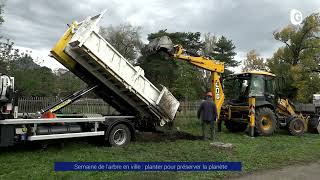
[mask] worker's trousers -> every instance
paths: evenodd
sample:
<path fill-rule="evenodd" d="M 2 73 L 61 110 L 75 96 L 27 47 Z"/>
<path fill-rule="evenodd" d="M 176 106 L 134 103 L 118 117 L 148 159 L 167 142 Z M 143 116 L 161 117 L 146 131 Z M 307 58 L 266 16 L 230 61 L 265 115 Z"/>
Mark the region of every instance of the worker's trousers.
<path fill-rule="evenodd" d="M 210 138 L 213 139 L 214 133 L 214 121 L 202 121 L 202 136 L 205 141 L 207 138 L 207 136 L 208 132 L 207 132 L 210 128 Z"/>

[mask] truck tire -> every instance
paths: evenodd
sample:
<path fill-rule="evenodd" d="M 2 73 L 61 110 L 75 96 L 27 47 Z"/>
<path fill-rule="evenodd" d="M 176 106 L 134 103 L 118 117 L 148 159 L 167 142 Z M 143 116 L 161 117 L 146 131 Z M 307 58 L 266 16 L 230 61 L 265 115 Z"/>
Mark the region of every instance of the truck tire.
<path fill-rule="evenodd" d="M 256 110 L 255 119 L 255 133 L 256 135 L 265 136 L 269 136 L 273 134 L 277 126 L 277 123 L 276 118 L 274 113 L 270 108 L 266 107 L 261 107 Z"/>
<path fill-rule="evenodd" d="M 305 126 L 305 125 L 302 119 L 298 118 L 293 118 L 288 124 L 288 130 L 290 134 L 296 136 L 300 136 L 304 134 Z"/>
<path fill-rule="evenodd" d="M 118 124 L 113 127 L 108 136 L 108 141 L 110 145 L 110 146 L 117 147 L 123 147 L 129 144 L 131 140 L 131 133 L 128 127 L 124 124 Z"/>
<path fill-rule="evenodd" d="M 236 121 L 226 120 L 225 119 L 224 123 L 227 129 L 231 132 L 244 132 L 246 129 L 248 125 L 247 123 L 235 122 Z"/>

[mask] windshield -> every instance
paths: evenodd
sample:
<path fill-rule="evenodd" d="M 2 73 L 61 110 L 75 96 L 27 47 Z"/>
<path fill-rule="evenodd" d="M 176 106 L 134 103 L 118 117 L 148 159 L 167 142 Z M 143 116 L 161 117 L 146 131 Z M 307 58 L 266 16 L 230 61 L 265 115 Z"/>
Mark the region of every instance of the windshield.
<path fill-rule="evenodd" d="M 250 97 L 255 96 L 264 96 L 264 88 L 265 90 L 264 83 L 264 76 L 260 75 L 252 75 L 250 91 L 249 95 Z"/>
<path fill-rule="evenodd" d="M 224 81 L 224 85 L 226 97 L 228 99 L 239 99 L 239 97 L 244 96 L 248 96 L 249 90 L 249 83 L 250 85 L 249 77 L 233 77 L 229 79 L 227 79 Z"/>
<path fill-rule="evenodd" d="M 265 87 L 264 80 L 264 76 L 262 75 L 248 74 L 243 74 L 243 75 L 235 77 L 224 82 L 225 89 L 228 99 L 240 99 L 245 97 L 258 96 L 264 96 L 264 91 Z"/>

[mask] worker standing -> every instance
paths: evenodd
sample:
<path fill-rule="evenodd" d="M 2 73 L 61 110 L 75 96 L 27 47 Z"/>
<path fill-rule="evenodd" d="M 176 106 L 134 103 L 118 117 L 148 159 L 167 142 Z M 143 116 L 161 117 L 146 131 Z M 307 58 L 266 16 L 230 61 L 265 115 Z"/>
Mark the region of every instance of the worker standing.
<path fill-rule="evenodd" d="M 210 126 L 210 135 L 211 139 L 213 139 L 214 133 L 214 123 L 216 119 L 217 114 L 217 110 L 216 106 L 213 101 L 212 96 L 212 92 L 208 92 L 206 98 L 206 100 L 201 103 L 199 108 L 197 112 L 197 118 L 201 120 L 202 128 L 202 135 L 204 140 L 206 140 L 207 139 L 206 134 L 207 134 L 206 131 L 207 127 Z"/>

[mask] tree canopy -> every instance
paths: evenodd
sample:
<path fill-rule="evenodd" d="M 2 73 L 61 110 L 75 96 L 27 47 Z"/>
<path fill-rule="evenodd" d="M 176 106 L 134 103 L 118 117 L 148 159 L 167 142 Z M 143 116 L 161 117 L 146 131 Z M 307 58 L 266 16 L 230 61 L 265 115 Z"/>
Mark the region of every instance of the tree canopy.
<path fill-rule="evenodd" d="M 121 24 L 117 26 L 102 27 L 100 30 L 101 35 L 123 56 L 128 60 L 133 63 L 135 63 L 135 61 L 138 57 L 141 49 L 142 47 L 142 42 L 140 37 L 140 33 L 141 27 L 135 27 L 129 24 Z"/>
<path fill-rule="evenodd" d="M 257 50 L 251 50 L 247 53 L 246 58 L 245 60 L 244 58 L 244 66 L 243 71 L 251 71 L 255 70 L 257 71 L 261 70 L 263 71 L 267 70 L 266 63 L 265 65 L 265 60 L 259 56 L 259 54 L 255 51 Z"/>
<path fill-rule="evenodd" d="M 234 67 L 238 66 L 240 62 L 236 61 L 234 58 L 237 53 L 235 52 L 235 48 L 236 48 L 232 41 L 232 40 L 227 39 L 225 36 L 221 36 L 217 41 L 214 46 L 212 51 L 208 54 L 213 57 L 214 57 L 214 59 L 221 61 L 225 63 L 225 67 Z"/>
<path fill-rule="evenodd" d="M 286 95 L 300 102 L 310 102 L 312 99 L 312 95 L 320 91 L 319 64 L 320 42 L 320 38 L 319 34 L 320 30 L 320 18 L 319 13 L 314 13 L 304 19 L 300 26 L 296 26 L 290 25 L 277 32 L 274 32 L 274 38 L 284 44 L 284 46 L 278 49 L 268 61 L 267 64 L 271 71 L 284 78 L 286 82 L 284 87 Z"/>
<path fill-rule="evenodd" d="M 138 64 L 145 70 L 145 74 L 148 79 L 152 82 L 159 86 L 160 84 L 165 86 L 169 88 L 179 100 L 192 100 L 200 98 L 202 93 L 200 80 L 198 80 L 202 78 L 202 72 L 197 68 L 191 65 L 181 61 L 174 60 L 174 59 L 163 54 L 152 54 L 150 55 L 147 51 L 145 46 L 142 51 L 142 56 L 138 60 Z M 200 39 L 202 35 L 198 32 L 194 33 L 190 32 L 179 32 L 169 33 L 164 30 L 161 30 L 156 33 L 152 33 L 148 35 L 148 40 L 151 41 L 158 37 L 164 36 L 168 36 L 172 40 L 174 44 L 180 44 L 191 53 L 198 53 L 201 49 L 203 45 L 202 41 Z"/>

